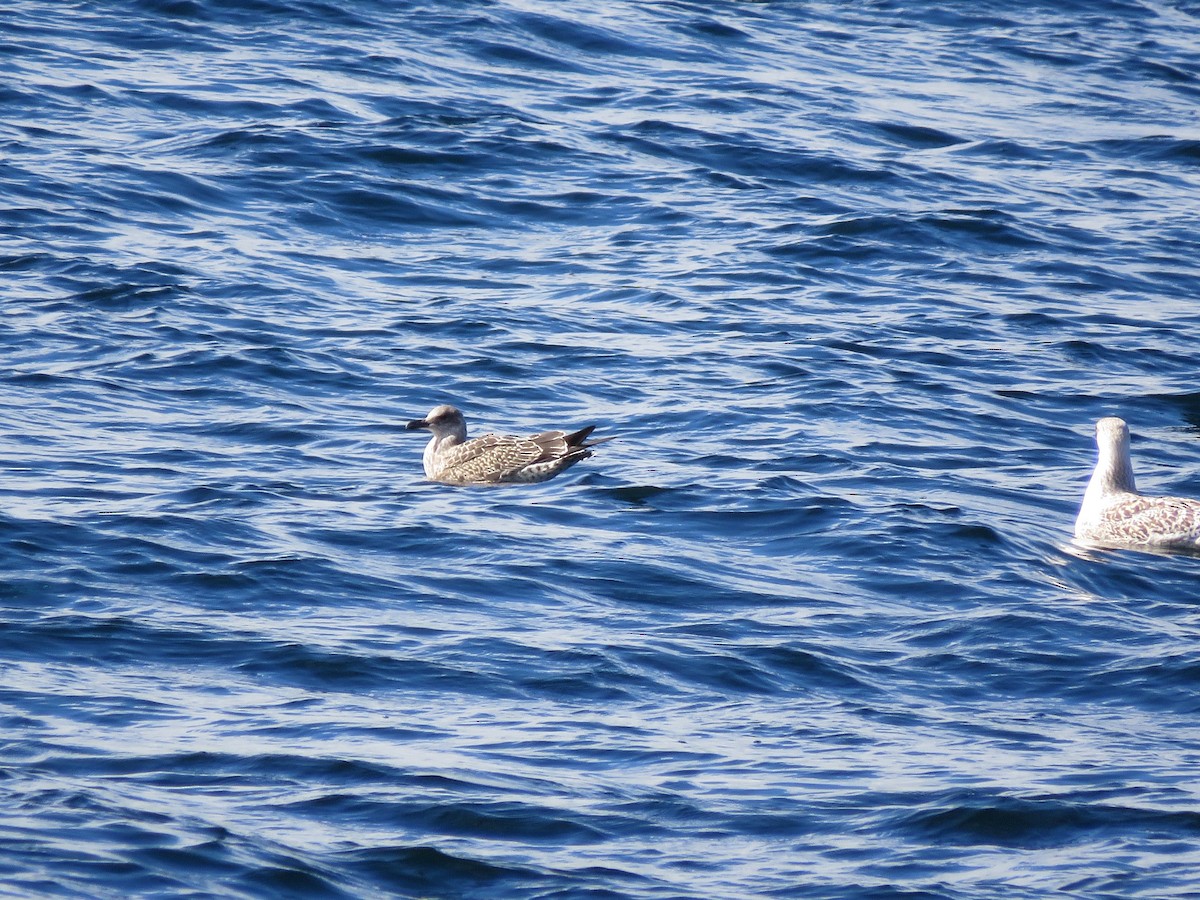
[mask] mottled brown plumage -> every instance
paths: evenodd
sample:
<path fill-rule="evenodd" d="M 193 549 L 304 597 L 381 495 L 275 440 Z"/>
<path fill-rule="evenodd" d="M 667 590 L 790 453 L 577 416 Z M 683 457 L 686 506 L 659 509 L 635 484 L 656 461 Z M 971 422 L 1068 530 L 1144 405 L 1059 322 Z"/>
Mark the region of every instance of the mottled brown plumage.
<path fill-rule="evenodd" d="M 489 485 L 542 482 L 554 477 L 581 460 L 592 455 L 591 448 L 612 438 L 586 442 L 595 426 L 589 426 L 575 432 L 549 431 L 526 437 L 491 434 L 468 440 L 466 426 L 462 413 L 453 406 L 441 405 L 433 409 L 425 418 L 408 422 L 408 430 L 427 429 L 433 434 L 424 452 L 423 463 L 427 478 L 444 483 L 460 485 Z"/>

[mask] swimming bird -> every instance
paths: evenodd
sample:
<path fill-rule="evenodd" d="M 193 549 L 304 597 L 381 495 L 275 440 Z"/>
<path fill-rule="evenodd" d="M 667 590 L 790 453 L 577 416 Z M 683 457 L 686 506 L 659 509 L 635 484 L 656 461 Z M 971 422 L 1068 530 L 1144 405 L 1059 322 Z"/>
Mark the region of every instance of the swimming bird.
<path fill-rule="evenodd" d="M 454 406 L 443 404 L 432 409 L 425 418 L 409 421 L 407 430 L 427 429 L 433 434 L 423 453 L 423 465 L 426 476 L 431 480 L 454 485 L 488 485 L 542 482 L 554 477 L 592 454 L 591 448 L 612 438 L 586 441 L 596 426 L 589 426 L 572 433 L 549 431 L 526 437 L 490 434 L 468 440 L 465 420 L 462 413 Z"/>
<path fill-rule="evenodd" d="M 1099 453 L 1097 465 L 1089 483 L 1075 525 L 1076 540 L 1092 545 L 1173 550 L 1200 550 L 1200 501 L 1186 498 L 1144 496 L 1136 489 L 1130 454 L 1130 434 L 1126 422 L 1116 416 L 1099 419 L 1096 428 L 1096 437 Z"/>

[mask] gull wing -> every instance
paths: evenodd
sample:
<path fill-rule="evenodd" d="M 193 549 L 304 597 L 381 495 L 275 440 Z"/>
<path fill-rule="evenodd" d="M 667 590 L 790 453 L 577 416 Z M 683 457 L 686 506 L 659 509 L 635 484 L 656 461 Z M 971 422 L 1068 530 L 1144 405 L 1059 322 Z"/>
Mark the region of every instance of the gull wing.
<path fill-rule="evenodd" d="M 525 438 L 505 435 L 487 434 L 447 449 L 442 457 L 438 477 L 444 480 L 451 480 L 461 483 L 488 483 L 502 481 L 511 474 L 532 464 L 562 456 L 568 451 L 563 432 L 547 432 L 542 434 Z"/>
<path fill-rule="evenodd" d="M 1196 545 L 1200 540 L 1200 501 L 1173 497 L 1153 497 L 1136 495 L 1123 498 L 1105 508 L 1104 538 L 1127 543 L 1148 543 L 1166 546 L 1177 545 Z"/>

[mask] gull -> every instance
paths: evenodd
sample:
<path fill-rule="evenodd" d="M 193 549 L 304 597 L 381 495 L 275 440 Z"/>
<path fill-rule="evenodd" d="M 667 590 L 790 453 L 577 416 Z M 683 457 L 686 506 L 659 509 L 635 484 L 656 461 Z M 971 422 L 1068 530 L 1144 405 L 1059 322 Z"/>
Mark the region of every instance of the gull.
<path fill-rule="evenodd" d="M 406 430 L 427 429 L 433 434 L 423 453 L 423 465 L 426 476 L 431 480 L 453 485 L 488 485 L 542 482 L 554 477 L 592 454 L 591 448 L 612 438 L 586 442 L 596 425 L 589 426 L 572 433 L 549 431 L 526 437 L 490 434 L 468 440 L 465 418 L 455 406 L 444 404 L 435 407 L 424 418 L 410 421 Z"/>
<path fill-rule="evenodd" d="M 1141 495 L 1136 489 L 1130 454 L 1130 434 L 1126 422 L 1116 416 L 1099 419 L 1096 428 L 1096 437 L 1099 453 L 1097 465 L 1089 483 L 1075 525 L 1075 538 L 1084 543 L 1100 546 L 1200 551 L 1200 501 L 1186 498 Z"/>

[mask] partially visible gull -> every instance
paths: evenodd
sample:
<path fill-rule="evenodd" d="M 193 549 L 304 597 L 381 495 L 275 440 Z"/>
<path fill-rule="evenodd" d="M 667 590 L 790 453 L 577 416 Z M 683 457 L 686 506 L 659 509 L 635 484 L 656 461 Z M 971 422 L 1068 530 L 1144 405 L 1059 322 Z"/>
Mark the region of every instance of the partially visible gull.
<path fill-rule="evenodd" d="M 427 429 L 433 434 L 423 453 L 423 465 L 426 476 L 432 480 L 453 485 L 489 485 L 542 482 L 554 477 L 592 454 L 591 448 L 612 438 L 586 441 L 596 426 L 592 425 L 569 434 L 563 431 L 549 431 L 526 437 L 490 434 L 468 440 L 465 419 L 457 408 L 444 404 L 433 408 L 425 418 L 407 423 L 407 430 Z"/>
<path fill-rule="evenodd" d="M 1075 538 L 1081 542 L 1098 546 L 1200 551 L 1200 501 L 1185 498 L 1145 496 L 1137 492 L 1130 458 L 1130 434 L 1126 423 L 1118 417 L 1107 417 L 1097 421 L 1096 436 L 1099 453 L 1097 465 L 1087 488 L 1075 526 Z"/>

